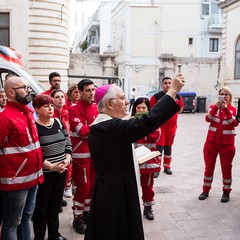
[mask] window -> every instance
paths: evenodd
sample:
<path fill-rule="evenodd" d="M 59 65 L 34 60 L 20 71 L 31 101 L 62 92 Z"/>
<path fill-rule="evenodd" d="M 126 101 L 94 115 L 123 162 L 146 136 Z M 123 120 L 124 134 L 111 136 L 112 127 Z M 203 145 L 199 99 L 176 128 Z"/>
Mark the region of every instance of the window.
<path fill-rule="evenodd" d="M 236 45 L 235 54 L 235 73 L 234 75 L 235 79 L 240 79 L 240 37 L 239 37 Z"/>
<path fill-rule="evenodd" d="M 209 15 L 210 9 L 210 3 L 206 2 L 205 2 L 203 3 L 202 4 L 202 15 Z"/>
<path fill-rule="evenodd" d="M 219 39 L 217 38 L 210 38 L 209 45 L 209 52 L 218 52 Z"/>
<path fill-rule="evenodd" d="M 8 47 L 10 46 L 9 35 L 9 13 L 0 13 L 0 45 L 8 46 Z"/>
<path fill-rule="evenodd" d="M 218 3 L 213 3 L 212 1 L 211 6 L 211 14 L 219 14 L 223 11 L 218 7 Z"/>
<path fill-rule="evenodd" d="M 193 43 L 193 38 L 189 38 L 189 45 L 192 45 Z"/>

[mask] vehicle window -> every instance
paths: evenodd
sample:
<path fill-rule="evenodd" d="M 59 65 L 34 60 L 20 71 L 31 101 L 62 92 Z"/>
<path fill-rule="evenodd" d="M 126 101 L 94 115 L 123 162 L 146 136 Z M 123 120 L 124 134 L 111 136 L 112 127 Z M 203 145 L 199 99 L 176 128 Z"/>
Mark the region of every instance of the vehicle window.
<path fill-rule="evenodd" d="M 16 74 L 10 71 L 8 71 L 5 69 L 0 69 L 0 87 L 2 88 L 4 86 L 5 80 L 7 75 L 10 74 L 16 75 Z"/>

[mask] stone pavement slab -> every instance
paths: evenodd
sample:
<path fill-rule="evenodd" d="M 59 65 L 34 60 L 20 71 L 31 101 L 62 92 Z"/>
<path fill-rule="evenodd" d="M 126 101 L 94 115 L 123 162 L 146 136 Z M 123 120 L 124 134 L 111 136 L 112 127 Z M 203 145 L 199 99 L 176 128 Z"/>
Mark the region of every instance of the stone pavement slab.
<path fill-rule="evenodd" d="M 240 240 L 240 152 L 240 129 L 236 128 L 238 134 L 236 137 L 236 144 L 237 152 L 233 164 L 233 180 L 231 198 L 230 203 L 220 203 L 222 192 L 221 172 L 219 161 L 217 161 L 212 189 L 209 195 L 209 198 L 204 201 L 198 200 L 198 196 L 202 191 L 202 181 L 204 168 L 202 151 L 208 128 L 208 123 L 205 122 L 205 113 L 183 113 L 179 115 L 179 125 L 173 148 L 173 160 L 172 165 L 173 175 L 169 176 L 162 172 L 159 177 L 155 180 L 155 204 L 153 208 L 155 220 L 151 221 L 143 218 L 145 237 L 146 240 Z M 67 199 L 68 205 L 60 215 L 60 233 L 69 240 L 84 240 L 83 235 L 75 233 L 72 227 L 72 222 L 71 199 Z"/>

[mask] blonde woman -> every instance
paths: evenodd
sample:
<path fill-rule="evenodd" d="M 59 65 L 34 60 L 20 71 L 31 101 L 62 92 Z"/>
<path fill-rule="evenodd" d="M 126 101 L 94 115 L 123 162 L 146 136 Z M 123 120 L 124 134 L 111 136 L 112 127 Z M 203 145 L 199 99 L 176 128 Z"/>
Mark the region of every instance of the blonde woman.
<path fill-rule="evenodd" d="M 67 97 L 66 104 L 67 108 L 77 103 L 78 100 L 79 102 L 80 98 L 80 92 L 79 92 L 77 84 L 74 83 L 70 85 L 67 92 Z"/>
<path fill-rule="evenodd" d="M 231 186 L 232 178 L 232 162 L 235 155 L 235 128 L 238 124 L 236 117 L 236 108 L 230 104 L 232 104 L 232 95 L 231 91 L 229 87 L 225 86 L 219 90 L 219 95 L 217 103 L 210 106 L 208 113 L 206 116 L 206 121 L 210 123 L 208 132 L 205 144 L 203 149 L 205 168 L 203 183 L 203 192 L 199 196 L 199 200 L 205 200 L 209 195 L 209 193 L 213 179 L 215 165 L 217 156 L 219 155 L 222 172 L 223 192 L 221 199 L 221 202 L 228 202 L 230 199 Z"/>

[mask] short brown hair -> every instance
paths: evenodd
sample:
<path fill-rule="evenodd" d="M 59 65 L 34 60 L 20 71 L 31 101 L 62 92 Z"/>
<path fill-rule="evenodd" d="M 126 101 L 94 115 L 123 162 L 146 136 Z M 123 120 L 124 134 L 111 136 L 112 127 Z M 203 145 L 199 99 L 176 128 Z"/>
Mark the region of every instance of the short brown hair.
<path fill-rule="evenodd" d="M 65 97 L 65 94 L 63 90 L 59 89 L 54 89 L 51 93 L 51 97 L 54 98 L 55 94 L 58 92 L 62 92 L 64 95 Z"/>
<path fill-rule="evenodd" d="M 39 108 L 46 104 L 53 104 L 53 98 L 50 96 L 45 94 L 41 94 L 37 96 L 33 99 L 33 107 L 35 108 Z"/>

